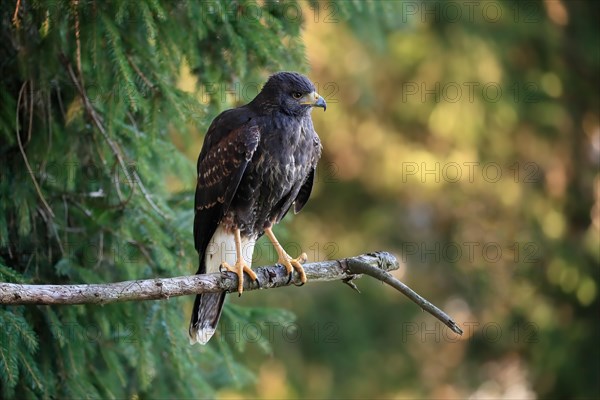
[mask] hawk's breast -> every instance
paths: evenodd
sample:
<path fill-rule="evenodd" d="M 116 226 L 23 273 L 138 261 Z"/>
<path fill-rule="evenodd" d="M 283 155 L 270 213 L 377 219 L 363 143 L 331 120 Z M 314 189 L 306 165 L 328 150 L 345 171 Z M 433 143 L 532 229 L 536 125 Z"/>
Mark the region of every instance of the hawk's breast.
<path fill-rule="evenodd" d="M 312 168 L 315 155 L 314 131 L 309 131 L 302 122 L 297 120 L 293 123 L 281 124 L 274 124 L 261 129 L 261 140 L 255 153 L 243 177 L 231 207 L 231 215 L 244 235 L 261 236 L 264 228 L 272 223 L 283 212 L 287 211 Z"/>

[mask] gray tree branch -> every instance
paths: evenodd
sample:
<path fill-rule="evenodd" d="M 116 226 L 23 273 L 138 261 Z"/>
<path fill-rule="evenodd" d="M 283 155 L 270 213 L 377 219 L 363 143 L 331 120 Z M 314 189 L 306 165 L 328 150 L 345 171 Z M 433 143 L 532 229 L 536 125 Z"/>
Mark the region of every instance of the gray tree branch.
<path fill-rule="evenodd" d="M 237 275 L 229 272 L 204 275 L 197 275 L 139 280 L 102 284 L 58 285 L 35 285 L 11 283 L 0 283 L 0 305 L 11 305 L 35 304 L 39 305 L 92 304 L 104 304 L 116 302 L 166 299 L 173 297 L 203 293 L 232 292 L 237 290 Z M 462 334 L 461 330 L 449 316 L 413 291 L 407 286 L 392 276 L 389 271 L 399 268 L 398 260 L 388 252 L 376 252 L 343 259 L 310 263 L 303 265 L 309 282 L 341 280 L 355 288 L 352 280 L 364 274 L 384 282 L 397 289 L 441 321 L 458 334 Z M 249 279 L 244 279 L 244 291 L 279 287 L 300 284 L 297 274 L 290 280 L 284 267 L 276 265 L 256 268 L 257 281 L 253 282 Z"/>

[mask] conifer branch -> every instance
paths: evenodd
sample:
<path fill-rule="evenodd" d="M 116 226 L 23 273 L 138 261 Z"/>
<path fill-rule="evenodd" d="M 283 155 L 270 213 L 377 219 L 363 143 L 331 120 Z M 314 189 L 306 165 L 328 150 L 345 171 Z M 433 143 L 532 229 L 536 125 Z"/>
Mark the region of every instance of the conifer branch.
<path fill-rule="evenodd" d="M 134 62 L 132 58 L 128 53 L 126 56 L 129 63 L 136 73 L 142 80 L 146 85 L 146 86 L 154 92 L 156 92 L 156 90 L 155 86 L 145 75 L 140 69 Z"/>
<path fill-rule="evenodd" d="M 197 275 L 129 281 L 105 284 L 60 285 L 33 285 L 10 283 L 0 283 L 0 304 L 9 305 L 37 304 L 41 305 L 74 304 L 104 304 L 116 302 L 168 299 L 172 297 L 203 293 L 232 292 L 237 290 L 237 275 L 230 272 Z M 389 274 L 389 271 L 398 269 L 399 263 L 394 256 L 386 252 L 376 252 L 339 260 L 316 262 L 303 265 L 309 282 L 341 280 L 346 283 L 365 274 L 387 283 L 407 296 L 458 334 L 463 334 L 455 322 L 446 314 L 413 291 L 407 286 Z M 283 266 L 276 265 L 256 268 L 257 282 L 245 278 L 244 291 L 273 288 L 292 285 L 300 285 L 300 278 L 295 274 L 291 280 Z"/>
<path fill-rule="evenodd" d="M 121 151 L 117 143 L 110 138 L 102 120 L 91 103 L 85 91 L 85 89 L 81 84 L 69 62 L 64 54 L 60 54 L 60 59 L 66 69 L 69 76 L 72 82 L 76 88 L 81 98 L 87 113 L 108 144 L 117 160 L 128 182 L 131 182 L 132 191 L 135 187 L 136 182 L 144 197 L 151 207 L 164 219 L 169 219 L 167 215 L 159 208 L 153 200 L 138 174 L 135 171 L 133 178 L 129 172 Z"/>

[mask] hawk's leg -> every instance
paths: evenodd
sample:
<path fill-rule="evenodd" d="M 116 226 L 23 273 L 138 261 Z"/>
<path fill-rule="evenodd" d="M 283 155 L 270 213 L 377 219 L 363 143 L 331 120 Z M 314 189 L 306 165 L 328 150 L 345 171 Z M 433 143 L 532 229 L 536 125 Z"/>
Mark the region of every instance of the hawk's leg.
<path fill-rule="evenodd" d="M 230 266 L 227 262 L 223 261 L 221 265 L 226 270 L 236 273 L 238 276 L 238 292 L 240 297 L 243 292 L 243 282 L 244 280 L 243 275 L 245 271 L 253 281 L 257 281 L 257 276 L 244 259 L 242 255 L 241 242 L 240 231 L 237 227 L 234 232 L 235 243 L 236 249 L 236 262 L 234 266 Z"/>
<path fill-rule="evenodd" d="M 298 273 L 302 284 L 306 283 L 307 280 L 305 272 L 301 264 L 307 260 L 307 256 L 306 253 L 302 253 L 299 257 L 295 259 L 290 256 L 287 253 L 280 244 L 274 234 L 270 227 L 265 229 L 265 233 L 269 239 L 272 243 L 278 255 L 278 263 L 284 266 L 291 278 L 291 274 L 294 268 Z"/>

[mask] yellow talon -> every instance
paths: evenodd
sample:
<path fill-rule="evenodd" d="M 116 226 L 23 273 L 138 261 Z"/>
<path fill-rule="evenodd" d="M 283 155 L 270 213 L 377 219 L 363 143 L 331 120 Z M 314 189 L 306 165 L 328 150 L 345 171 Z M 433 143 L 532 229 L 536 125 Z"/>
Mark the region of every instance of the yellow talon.
<path fill-rule="evenodd" d="M 301 283 L 303 284 L 307 282 L 307 278 L 304 270 L 301 264 L 307 260 L 307 256 L 306 253 L 302 253 L 299 257 L 294 259 L 289 255 L 285 251 L 276 238 L 271 228 L 266 228 L 265 233 L 268 237 L 272 243 L 278 255 L 278 264 L 283 265 L 286 269 L 288 274 L 291 274 L 294 269 L 297 271 L 300 278 Z"/>
<path fill-rule="evenodd" d="M 221 264 L 222 267 L 227 270 L 235 273 L 238 277 L 238 292 L 240 296 L 243 292 L 244 272 L 248 274 L 252 281 L 257 281 L 257 276 L 253 270 L 246 264 L 246 262 L 239 258 L 233 267 L 227 263 L 223 261 Z"/>

